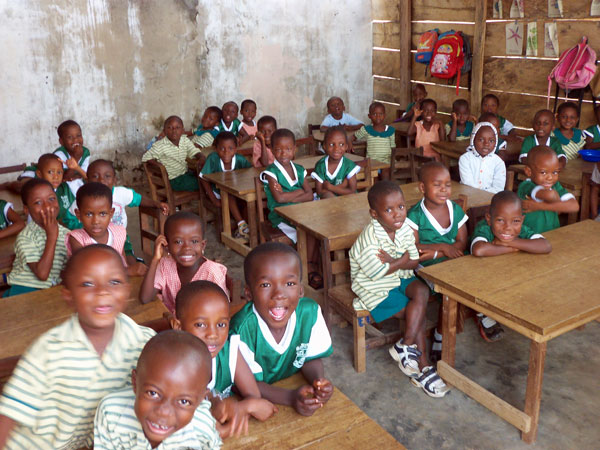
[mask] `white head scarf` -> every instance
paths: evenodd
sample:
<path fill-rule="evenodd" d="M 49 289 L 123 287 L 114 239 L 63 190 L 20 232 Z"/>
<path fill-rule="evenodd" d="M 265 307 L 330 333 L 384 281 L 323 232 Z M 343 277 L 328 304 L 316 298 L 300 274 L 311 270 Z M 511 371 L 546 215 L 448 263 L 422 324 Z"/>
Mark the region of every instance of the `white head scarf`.
<path fill-rule="evenodd" d="M 496 142 L 496 149 L 498 145 L 498 136 L 497 131 L 494 125 L 490 122 L 484 121 L 485 122 L 480 122 L 476 124 L 471 135 L 470 141 L 470 145 L 467 147 L 467 151 L 473 152 L 479 156 L 479 154 L 475 148 L 474 143 L 475 137 L 480 128 L 485 127 L 490 127 L 493 131 L 495 136 Z M 490 155 L 495 154 L 495 151 L 488 154 Z"/>

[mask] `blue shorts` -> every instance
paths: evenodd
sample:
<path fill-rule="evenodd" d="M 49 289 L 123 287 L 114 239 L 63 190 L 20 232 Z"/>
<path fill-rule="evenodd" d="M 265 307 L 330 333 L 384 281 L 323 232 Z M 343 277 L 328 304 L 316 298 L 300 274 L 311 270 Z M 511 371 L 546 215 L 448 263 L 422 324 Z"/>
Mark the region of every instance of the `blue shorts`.
<path fill-rule="evenodd" d="M 375 322 L 380 322 L 393 316 L 405 308 L 409 301 L 409 299 L 405 293 L 407 287 L 414 281 L 418 279 L 413 276 L 413 277 L 401 280 L 400 286 L 389 291 L 388 296 L 372 310 L 371 309 L 370 313 Z"/>

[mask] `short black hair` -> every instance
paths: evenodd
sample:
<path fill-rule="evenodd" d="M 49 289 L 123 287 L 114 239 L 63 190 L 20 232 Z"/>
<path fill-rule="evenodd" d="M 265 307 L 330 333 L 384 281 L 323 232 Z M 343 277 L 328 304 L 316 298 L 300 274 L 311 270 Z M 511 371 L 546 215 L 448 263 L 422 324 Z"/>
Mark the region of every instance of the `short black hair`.
<path fill-rule="evenodd" d="M 342 133 L 346 141 L 347 144 L 348 142 L 348 137 L 345 129 L 344 126 L 338 125 L 340 126 L 329 127 L 326 131 L 324 135 L 323 142 L 326 142 L 330 136 L 336 133 Z"/>
<path fill-rule="evenodd" d="M 231 104 L 232 105 L 236 106 L 235 107 L 238 111 L 239 113 L 239 108 L 236 102 L 234 101 L 228 101 L 224 103 L 222 107 L 222 110 L 225 109 L 226 106 Z"/>
<path fill-rule="evenodd" d="M 222 296 L 226 304 L 229 304 L 229 299 L 227 295 L 220 286 L 210 281 L 204 280 L 197 280 L 186 284 L 180 289 L 176 296 L 175 302 L 176 318 L 180 320 L 182 319 L 186 308 L 194 296 L 199 295 L 205 292 L 212 292 Z"/>
<path fill-rule="evenodd" d="M 67 285 L 69 280 L 69 276 L 75 266 L 82 263 L 79 260 L 89 253 L 99 251 L 103 251 L 109 253 L 117 259 L 124 272 L 127 278 L 127 271 L 123 263 L 121 255 L 111 246 L 104 244 L 92 244 L 75 250 L 71 256 L 67 261 L 65 266 L 61 273 L 61 277 L 65 285 Z"/>
<path fill-rule="evenodd" d="M 551 147 L 544 145 L 539 145 L 534 147 L 527 153 L 526 164 L 527 166 L 531 167 L 531 165 L 535 164 L 536 160 L 541 156 L 553 156 L 558 158 L 557 154 Z"/>
<path fill-rule="evenodd" d="M 513 203 L 521 205 L 521 200 L 515 192 L 509 190 L 505 190 L 497 193 L 493 196 L 491 202 L 490 206 L 489 211 L 490 216 L 493 216 L 495 212 L 499 205 L 507 203 Z"/>
<path fill-rule="evenodd" d="M 251 282 L 250 276 L 253 267 L 258 264 L 260 260 L 267 258 L 267 255 L 275 253 L 290 255 L 296 259 L 298 263 L 300 274 L 299 278 L 302 279 L 302 264 L 299 256 L 295 249 L 287 244 L 276 242 L 268 242 L 259 245 L 249 252 L 244 261 L 244 273 L 245 281 L 248 286 Z"/>
<path fill-rule="evenodd" d="M 73 120 L 66 120 L 59 125 L 57 129 L 57 133 L 60 138 L 62 138 L 64 133 L 66 129 L 67 128 L 71 126 L 76 126 L 80 128 L 81 131 L 81 128 L 79 124 Z"/>
<path fill-rule="evenodd" d="M 188 220 L 196 222 L 200 225 L 203 236 L 204 234 L 204 229 L 203 222 L 200 216 L 196 214 L 189 211 L 180 211 L 168 216 L 164 224 L 164 234 L 168 242 L 169 238 L 169 232 L 171 228 L 176 223 L 181 220 Z"/>
<path fill-rule="evenodd" d="M 295 145 L 295 136 L 293 132 L 291 130 L 283 128 L 280 128 L 275 131 L 271 136 L 271 145 L 274 146 L 276 141 L 277 141 L 284 138 L 291 138 Z"/>
<path fill-rule="evenodd" d="M 481 114 L 478 119 L 478 122 L 485 122 L 485 121 L 489 122 L 489 121 L 494 119 L 498 120 L 498 116 L 495 114 L 490 112 L 486 112 Z"/>
<path fill-rule="evenodd" d="M 268 115 L 265 115 L 260 118 L 257 123 L 257 127 L 260 127 L 265 125 L 268 123 L 273 123 L 275 129 L 277 129 L 277 123 L 276 119 L 272 116 Z"/>
<path fill-rule="evenodd" d="M 252 104 L 256 107 L 257 105 L 255 101 L 251 99 L 246 99 L 242 101 L 240 109 L 244 109 L 244 107 L 248 104 Z"/>
<path fill-rule="evenodd" d="M 24 184 L 21 190 L 21 197 L 23 205 L 27 205 L 29 197 L 32 191 L 39 186 L 44 185 L 48 186 L 53 192 L 54 190 L 50 182 L 44 179 L 40 178 L 32 178 Z"/>
<path fill-rule="evenodd" d="M 173 120 L 176 120 L 180 122 L 183 127 L 183 121 L 179 116 L 175 115 L 170 115 L 172 116 L 166 117 L 168 118 L 164 121 L 163 128 L 167 126 L 167 124 Z"/>
<path fill-rule="evenodd" d="M 80 187 L 77 192 L 76 197 L 77 208 L 81 210 L 84 199 L 91 198 L 104 198 L 108 201 L 110 206 L 112 207 L 112 190 L 108 187 L 101 183 L 97 182 L 89 182 Z"/>
<path fill-rule="evenodd" d="M 577 114 L 578 117 L 579 115 L 579 109 L 577 105 L 573 102 L 568 101 L 559 105 L 558 108 L 557 112 L 559 115 L 566 109 L 570 108 L 575 110 Z"/>
<path fill-rule="evenodd" d="M 377 107 L 380 107 L 384 109 L 385 112 L 385 108 L 384 104 L 378 101 L 375 101 L 371 103 L 369 107 L 369 114 L 371 114 L 373 110 Z"/>
<path fill-rule="evenodd" d="M 454 101 L 452 105 L 452 110 L 454 111 L 462 107 L 469 109 L 469 104 L 467 100 L 461 98 Z"/>
<path fill-rule="evenodd" d="M 222 118 L 222 110 L 217 106 L 210 106 L 206 108 L 205 112 L 214 113 L 218 115 L 219 120 L 223 119 Z"/>
<path fill-rule="evenodd" d="M 553 112 L 551 110 L 547 109 L 540 109 L 542 110 L 538 110 L 534 115 L 534 116 L 533 120 L 535 121 L 539 116 L 543 114 L 547 114 L 551 116 L 553 121 L 555 120 L 555 116 Z"/>
<path fill-rule="evenodd" d="M 419 181 L 424 182 L 426 177 L 428 173 L 429 172 L 436 169 L 441 169 L 449 172 L 449 169 L 442 163 L 438 161 L 432 161 L 425 164 L 420 168 L 419 173 Z"/>
<path fill-rule="evenodd" d="M 234 142 L 236 147 L 237 147 L 237 139 L 235 135 L 232 132 L 228 131 L 220 131 L 222 132 L 218 133 L 213 142 L 213 146 L 216 148 L 222 140 L 223 141 L 230 140 Z"/>
<path fill-rule="evenodd" d="M 343 102 L 341 103 L 344 103 L 342 98 L 337 96 L 331 96 L 327 101 L 326 106 L 329 107 L 329 104 L 334 100 L 339 100 Z"/>
<path fill-rule="evenodd" d="M 500 101 L 498 97 L 494 94 L 490 93 L 483 96 L 481 103 L 483 104 L 487 99 L 491 99 L 495 100 L 499 107 L 500 103 Z"/>
<path fill-rule="evenodd" d="M 51 161 L 58 161 L 61 165 L 62 166 L 62 161 L 56 154 L 52 153 L 46 153 L 41 155 L 38 159 L 37 163 L 37 167 L 38 169 L 43 165 Z"/>
<path fill-rule="evenodd" d="M 96 159 L 89 164 L 87 171 L 89 174 L 89 172 L 93 166 L 100 165 L 104 165 L 109 166 L 112 170 L 114 174 L 115 172 L 114 165 L 112 161 L 104 159 Z"/>
<path fill-rule="evenodd" d="M 426 87 L 425 85 L 421 83 L 418 83 L 413 85 L 412 90 L 418 89 L 422 89 L 426 94 L 427 90 L 426 92 Z"/>
<path fill-rule="evenodd" d="M 402 190 L 398 184 L 389 180 L 377 181 L 369 190 L 368 193 L 368 201 L 370 209 L 375 209 L 378 199 L 391 193 L 398 192 L 403 195 Z"/>
<path fill-rule="evenodd" d="M 426 104 L 428 103 L 433 105 L 436 111 L 437 111 L 437 102 L 434 100 L 430 98 L 425 98 L 427 99 L 422 100 L 421 105 L 421 109 L 424 109 L 425 105 Z"/>

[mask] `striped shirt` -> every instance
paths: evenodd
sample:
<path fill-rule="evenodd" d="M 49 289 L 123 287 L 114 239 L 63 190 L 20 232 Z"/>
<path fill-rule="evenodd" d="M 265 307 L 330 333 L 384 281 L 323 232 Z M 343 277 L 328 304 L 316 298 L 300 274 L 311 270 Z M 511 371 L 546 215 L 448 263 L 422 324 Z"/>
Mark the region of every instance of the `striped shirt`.
<path fill-rule="evenodd" d="M 18 235 L 15 244 L 15 258 L 11 272 L 8 277 L 8 283 L 11 285 L 18 285 L 41 289 L 48 288 L 58 284 L 61 282 L 60 274 L 66 262 L 67 256 L 67 251 L 64 243 L 66 234 L 70 231 L 59 223 L 58 228 L 59 229 L 53 262 L 48 278 L 44 281 L 40 280 L 33 272 L 28 264 L 37 262 L 41 259 L 46 243 L 46 233 L 43 228 L 33 221 L 30 221 Z"/>
<path fill-rule="evenodd" d="M 562 146 L 562 149 L 566 155 L 568 160 L 576 159 L 579 156 L 578 151 L 584 148 L 586 144 L 585 136 L 581 129 L 573 128 L 573 137 L 570 139 L 563 135 L 559 128 L 555 128 L 551 134 L 558 139 Z"/>
<path fill-rule="evenodd" d="M 107 229 L 108 233 L 108 240 L 106 244 L 116 250 L 121 257 L 124 265 L 126 268 L 128 266 L 124 254 L 124 245 L 127 237 L 127 233 L 125 228 L 110 222 Z M 65 245 L 67 249 L 68 256 L 71 257 L 73 252 L 69 241 L 71 236 L 80 244 L 84 247 L 90 245 L 97 244 L 97 241 L 88 234 L 85 229 L 81 228 L 69 232 L 65 238 Z"/>
<path fill-rule="evenodd" d="M 114 392 L 106 396 L 99 404 L 94 423 L 94 450 L 114 450 L 153 449 L 146 437 L 134 411 L 135 393 L 130 388 Z M 222 443 L 215 426 L 216 422 L 211 414 L 209 401 L 203 400 L 196 410 L 192 419 L 187 425 L 176 431 L 161 442 L 156 450 L 209 449 L 219 449 Z"/>
<path fill-rule="evenodd" d="M 45 333 L 36 340 L 21 357 L 10 379 L 4 387 L 0 400 L 0 413 L 18 422 L 9 437 L 5 449 L 75 449 L 92 446 L 93 440 L 93 422 L 95 411 L 101 399 L 109 393 L 130 385 L 130 375 L 145 344 L 155 333 L 152 329 L 138 326 L 132 319 L 120 313 L 116 318 L 113 337 L 100 358 L 80 325 L 76 313 L 70 319 Z"/>
<path fill-rule="evenodd" d="M 154 158 L 164 166 L 167 172 L 169 180 L 171 180 L 186 173 L 189 169 L 185 158 L 191 158 L 201 151 L 185 136 L 181 135 L 178 147 L 176 146 L 166 137 L 154 143 L 150 150 L 145 153 L 142 157 L 142 163 Z"/>
<path fill-rule="evenodd" d="M 195 134 L 192 136 L 191 141 L 195 144 L 201 147 L 206 148 L 204 147 L 209 147 L 213 144 L 214 138 L 213 133 L 212 135 L 210 132 L 206 132 L 199 136 Z"/>
<path fill-rule="evenodd" d="M 366 139 L 367 143 L 367 156 L 378 161 L 389 164 L 390 162 L 391 148 L 395 146 L 395 128 L 386 125 L 384 132 L 377 132 L 371 125 L 360 127 L 360 129 L 354 134 L 357 140 Z"/>
<path fill-rule="evenodd" d="M 382 249 L 393 258 L 399 258 L 407 251 L 411 260 L 419 260 L 419 254 L 415 242 L 414 232 L 405 221 L 400 229 L 396 231 L 394 242 L 376 219 L 371 219 L 371 223 L 366 226 L 353 245 L 349 253 L 351 270 L 352 290 L 358 297 L 354 299 L 353 305 L 356 310 L 363 309 L 371 311 L 388 296 L 389 291 L 399 286 L 402 280 L 414 276 L 413 270 L 400 269 L 392 273 L 387 274 L 390 267 L 390 263 L 382 263 L 378 257 L 379 250 Z"/>

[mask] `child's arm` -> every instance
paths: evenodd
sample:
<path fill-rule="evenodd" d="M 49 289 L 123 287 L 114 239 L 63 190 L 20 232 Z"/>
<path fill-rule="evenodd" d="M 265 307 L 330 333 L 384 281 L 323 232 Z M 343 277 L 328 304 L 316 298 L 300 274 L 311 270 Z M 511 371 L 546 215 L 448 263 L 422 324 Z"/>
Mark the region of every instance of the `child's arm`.
<path fill-rule="evenodd" d="M 243 399 L 239 404 L 241 412 L 251 415 L 262 422 L 270 417 L 278 410 L 270 401 L 261 398 L 261 394 L 254 376 L 239 350 L 237 360 L 235 375 L 235 385 Z"/>
<path fill-rule="evenodd" d="M 552 249 L 551 243 L 541 236 L 541 238 L 529 239 L 525 239 L 517 238 L 509 242 L 503 242 L 496 239 L 491 243 L 483 241 L 479 241 L 474 244 L 473 243 L 472 254 L 479 257 L 494 256 L 520 251 L 536 254 L 543 254 L 550 253 Z"/>
<path fill-rule="evenodd" d="M 413 111 L 413 115 L 410 122 L 409 128 L 407 133 L 411 136 L 416 134 L 417 129 L 416 128 L 416 124 L 415 126 L 418 117 L 422 114 L 422 110 L 420 109 L 415 105 L 412 110 Z"/>
<path fill-rule="evenodd" d="M 588 149 L 600 149 L 600 142 L 594 143 L 593 141 L 593 137 L 590 136 L 586 134 L 585 140 L 586 138 L 586 144 L 585 148 Z"/>
<path fill-rule="evenodd" d="M 256 137 L 260 142 L 261 146 L 261 150 L 260 161 L 263 167 L 267 167 L 270 164 L 268 154 L 266 143 L 264 135 L 261 131 L 256 132 Z"/>
<path fill-rule="evenodd" d="M 522 200 L 523 211 L 526 212 L 541 210 L 551 211 L 559 213 L 574 213 L 579 211 L 579 205 L 577 201 L 573 196 L 564 201 L 562 201 L 559 193 L 553 189 L 540 189 L 535 194 L 536 199 L 541 200 L 541 202 L 536 201 L 533 199 L 528 197 L 527 199 Z"/>
<path fill-rule="evenodd" d="M 333 393 L 333 386 L 329 380 L 324 377 L 324 369 L 322 359 L 318 358 L 307 362 L 303 365 L 301 370 L 303 375 L 305 378 L 313 388 L 315 396 L 322 406 L 330 399 Z"/>
<path fill-rule="evenodd" d="M 318 409 L 322 407 L 322 403 L 315 397 L 315 393 L 313 387 L 309 385 L 303 385 L 294 390 L 291 390 L 267 384 L 261 381 L 257 383 L 261 393 L 262 397 L 274 403 L 293 407 L 300 414 L 306 416 L 310 416 Z"/>
<path fill-rule="evenodd" d="M 75 158 L 71 157 L 65 162 L 68 168 L 64 174 L 64 180 L 69 181 L 79 176 L 85 180 L 87 180 L 87 174 L 80 166 Z"/>
<path fill-rule="evenodd" d="M 59 232 L 59 228 L 57 219 L 52 212 L 50 207 L 41 211 L 43 221 L 42 226 L 46 234 L 46 241 L 43 253 L 39 261 L 27 263 L 28 265 L 37 278 L 42 281 L 46 281 L 48 279 L 54 260 L 55 250 Z"/>
<path fill-rule="evenodd" d="M 302 189 L 298 189 L 290 192 L 283 192 L 281 185 L 277 182 L 275 178 L 269 176 L 268 181 L 269 187 L 274 198 L 277 203 L 281 203 L 294 202 L 298 203 L 301 202 L 309 201 L 305 185 L 307 186 L 310 193 L 310 200 L 312 200 L 312 190 L 308 184 L 307 178 L 305 180 Z"/>
<path fill-rule="evenodd" d="M 4 229 L 0 231 L 0 239 L 17 234 L 25 227 L 25 223 L 21 216 L 15 212 L 12 208 L 8 208 L 7 218 L 12 224 L 8 226 Z"/>
<path fill-rule="evenodd" d="M 452 118 L 452 123 L 450 132 L 448 136 L 448 140 L 452 142 L 456 141 L 457 127 L 457 116 L 455 112 L 452 112 L 451 116 Z"/>
<path fill-rule="evenodd" d="M 334 185 L 325 180 L 323 184 L 323 188 L 334 193 L 338 195 L 347 195 L 352 194 L 356 192 L 356 186 L 357 184 L 356 175 L 353 175 L 350 179 L 346 178 L 340 185 Z"/>
<path fill-rule="evenodd" d="M 421 255 L 420 261 L 424 261 L 444 256 L 452 259 L 460 257 L 464 255 L 464 252 L 467 246 L 468 236 L 465 223 L 458 229 L 456 238 L 453 244 L 440 243 L 430 244 L 420 244 L 417 237 L 417 246 Z M 415 236 L 418 233 L 415 229 Z"/>
<path fill-rule="evenodd" d="M 209 182 L 206 181 L 202 178 L 200 178 L 200 181 L 203 188 L 206 194 L 206 195 L 213 205 L 214 205 L 220 208 L 221 206 L 221 201 L 215 195 L 211 187 Z"/>
<path fill-rule="evenodd" d="M 169 212 L 169 207 L 167 203 L 156 201 L 142 194 L 141 197 L 140 206 L 149 207 L 160 209 L 162 214 L 168 216 L 170 211 Z"/>
<path fill-rule="evenodd" d="M 357 130 L 361 128 L 364 124 L 360 123 L 359 124 L 351 125 L 344 125 L 344 129 L 347 131 L 352 132 Z"/>
<path fill-rule="evenodd" d="M 445 141 L 446 139 L 446 134 L 445 127 L 442 121 L 436 118 L 437 119 L 434 119 L 439 125 L 438 129 L 439 141 Z"/>
<path fill-rule="evenodd" d="M 0 449 L 4 448 L 5 445 L 12 430 L 17 424 L 17 422 L 10 418 L 4 415 L 0 415 Z"/>
<path fill-rule="evenodd" d="M 389 268 L 386 275 L 393 273 L 400 269 L 407 270 L 415 269 L 418 265 L 419 261 L 418 259 L 411 259 L 408 250 L 399 258 L 393 258 L 386 252 L 382 249 L 379 249 L 379 252 L 377 256 L 383 264 L 389 264 Z"/>
<path fill-rule="evenodd" d="M 164 235 L 159 235 L 156 240 L 153 258 L 144 277 L 140 288 L 139 299 L 142 304 L 145 304 L 151 301 L 155 298 L 158 291 L 154 286 L 154 282 L 157 269 L 164 252 L 163 249 L 167 247 L 167 242 Z"/>
<path fill-rule="evenodd" d="M 69 244 L 69 245 L 71 248 L 71 254 L 75 253 L 75 251 L 83 247 L 84 246 L 71 235 L 70 234 L 68 238 Z"/>

